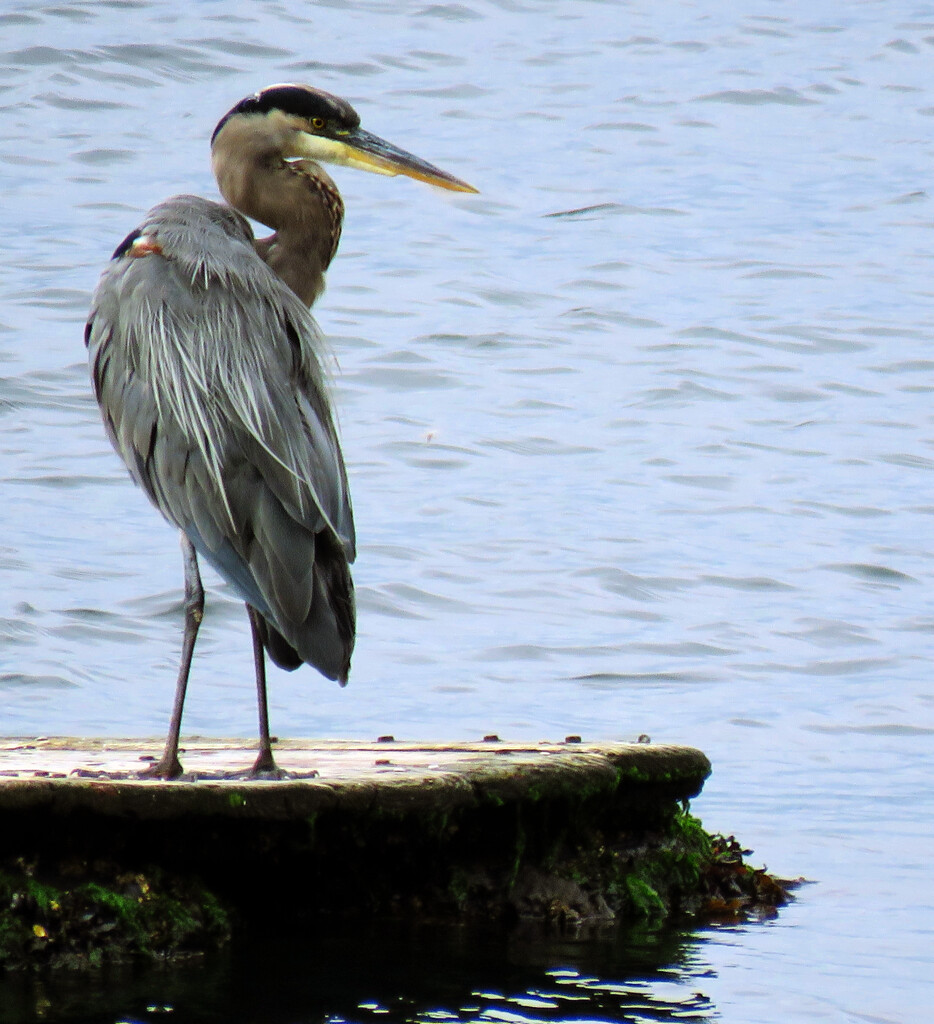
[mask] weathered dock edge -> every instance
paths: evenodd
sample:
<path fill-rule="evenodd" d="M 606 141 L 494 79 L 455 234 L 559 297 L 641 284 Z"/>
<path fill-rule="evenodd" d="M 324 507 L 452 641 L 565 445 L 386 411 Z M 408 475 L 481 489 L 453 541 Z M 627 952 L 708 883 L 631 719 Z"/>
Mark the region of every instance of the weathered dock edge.
<path fill-rule="evenodd" d="M 712 767 L 703 752 L 689 747 L 638 744 L 419 744 L 390 742 L 369 744 L 281 742 L 275 748 L 281 766 L 305 777 L 266 781 L 232 777 L 238 764 L 249 764 L 251 748 L 239 741 L 189 740 L 185 751 L 189 776 L 173 783 L 132 777 L 142 768 L 138 753 L 155 741 L 41 739 L 0 742 L 0 812 L 33 808 L 60 815 L 82 810 L 98 814 L 153 819 L 200 815 L 284 821 L 339 808 L 360 812 L 377 805 L 381 813 L 429 814 L 482 803 L 571 798 L 600 792 L 613 793 L 621 803 L 689 799 L 698 794 Z"/>
<path fill-rule="evenodd" d="M 228 777 L 232 769 L 250 763 L 250 750 L 239 742 L 188 741 L 184 761 L 197 778 L 170 783 L 135 779 L 142 741 L 0 741 L 0 964 L 89 963 L 135 955 L 178 955 L 216 945 L 236 927 L 296 925 L 314 915 L 513 920 L 528 917 L 565 925 L 691 912 L 712 899 L 751 897 L 713 891 L 711 868 L 727 861 L 686 808 L 711 771 L 704 753 L 690 748 L 632 744 L 356 744 L 287 742 L 277 745 L 277 760 L 287 770 L 319 776 L 264 782 Z M 728 849 L 730 886 L 747 870 Z"/>

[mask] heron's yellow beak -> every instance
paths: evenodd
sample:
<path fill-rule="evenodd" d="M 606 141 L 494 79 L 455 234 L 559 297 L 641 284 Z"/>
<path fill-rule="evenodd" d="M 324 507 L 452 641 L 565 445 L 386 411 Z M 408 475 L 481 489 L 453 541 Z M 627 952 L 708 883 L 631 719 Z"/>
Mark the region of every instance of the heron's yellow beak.
<path fill-rule="evenodd" d="M 334 137 L 302 132 L 296 145 L 294 155 L 356 168 L 375 173 L 389 176 L 404 175 L 449 190 L 468 193 L 478 193 L 477 189 L 452 175 L 360 128 L 354 128 Z"/>

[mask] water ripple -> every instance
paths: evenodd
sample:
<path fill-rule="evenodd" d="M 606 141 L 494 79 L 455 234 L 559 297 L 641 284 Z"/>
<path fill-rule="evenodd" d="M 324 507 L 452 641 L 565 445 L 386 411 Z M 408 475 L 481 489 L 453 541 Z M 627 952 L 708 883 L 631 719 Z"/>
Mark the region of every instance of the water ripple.
<path fill-rule="evenodd" d="M 724 103 L 745 106 L 758 106 L 770 104 L 777 104 L 795 106 L 814 105 L 816 101 L 803 96 L 796 90 L 785 87 L 772 89 L 725 90 L 696 97 L 700 101 Z"/>

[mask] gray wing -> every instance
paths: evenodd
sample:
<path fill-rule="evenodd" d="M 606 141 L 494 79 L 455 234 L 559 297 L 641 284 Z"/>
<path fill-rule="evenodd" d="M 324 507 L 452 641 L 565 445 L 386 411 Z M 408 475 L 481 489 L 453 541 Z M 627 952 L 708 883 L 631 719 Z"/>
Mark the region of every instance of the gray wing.
<path fill-rule="evenodd" d="M 137 481 L 164 516 L 187 534 L 197 549 L 264 617 L 298 655 L 332 678 L 346 679 L 354 632 L 353 590 L 348 565 L 355 557 L 355 536 L 346 473 L 324 385 L 319 358 L 320 336 L 308 310 L 254 253 L 249 225 L 233 210 L 196 197 L 178 197 L 153 209 L 142 226 L 118 248 L 95 293 L 87 334 L 92 379 L 110 439 Z M 285 668 L 297 665 L 272 637 L 266 646 Z"/>

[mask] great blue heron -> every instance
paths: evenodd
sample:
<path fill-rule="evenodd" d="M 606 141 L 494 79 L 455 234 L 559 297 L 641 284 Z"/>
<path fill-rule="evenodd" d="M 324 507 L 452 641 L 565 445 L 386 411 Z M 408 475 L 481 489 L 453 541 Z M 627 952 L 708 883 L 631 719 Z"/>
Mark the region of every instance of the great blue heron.
<path fill-rule="evenodd" d="M 246 602 L 252 631 L 259 713 L 260 749 L 252 773 L 277 774 L 269 738 L 264 647 L 275 663 L 290 671 L 305 662 L 344 685 L 354 644 L 355 610 L 350 566 L 355 554 L 355 534 L 346 473 L 325 386 L 318 329 L 307 308 L 323 289 L 323 275 L 338 248 L 344 204 L 320 160 L 390 175 L 404 174 L 455 191 L 474 192 L 473 187 L 361 129 L 358 115 L 346 101 L 304 85 L 276 85 L 245 98 L 221 119 L 212 137 L 212 166 L 227 206 L 194 196 L 176 196 L 153 208 L 118 247 L 95 292 L 85 335 L 94 387 L 109 438 L 136 481 L 167 520 L 180 529 L 185 575 L 185 627 L 175 700 L 164 754 L 146 773 L 167 779 L 181 775 L 178 742 L 189 669 L 205 600 L 196 556 L 212 564 Z M 271 237 L 256 240 L 243 213 L 273 229 Z"/>

